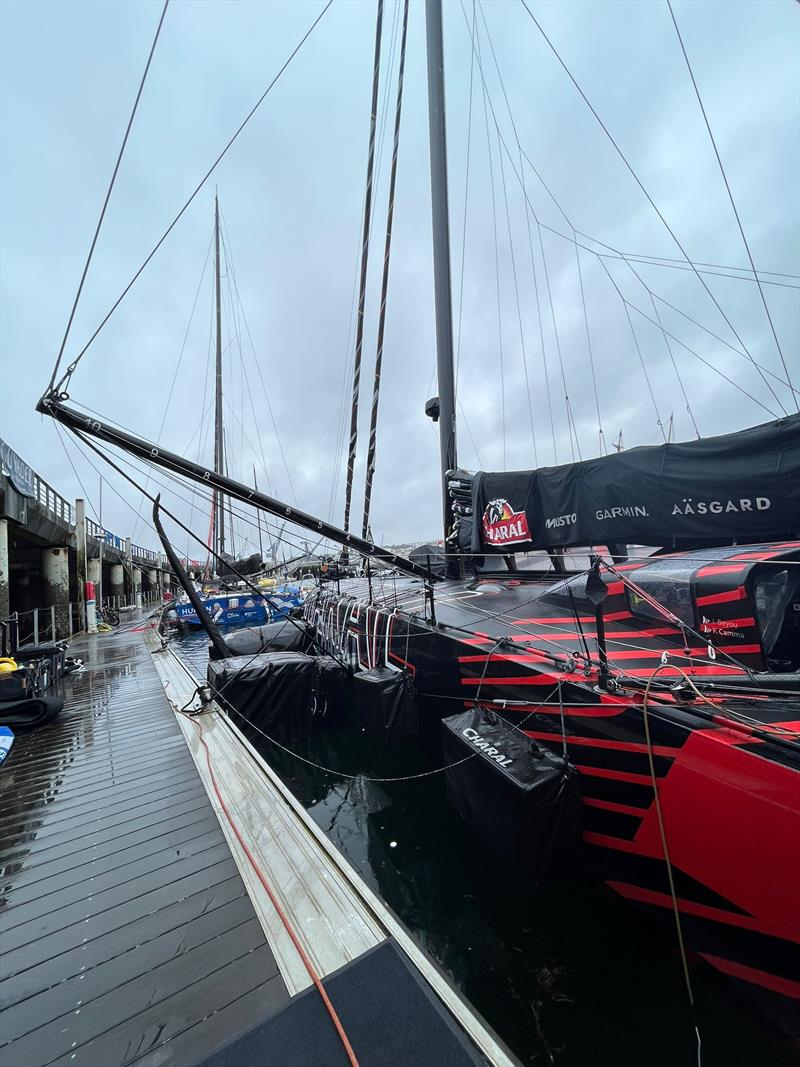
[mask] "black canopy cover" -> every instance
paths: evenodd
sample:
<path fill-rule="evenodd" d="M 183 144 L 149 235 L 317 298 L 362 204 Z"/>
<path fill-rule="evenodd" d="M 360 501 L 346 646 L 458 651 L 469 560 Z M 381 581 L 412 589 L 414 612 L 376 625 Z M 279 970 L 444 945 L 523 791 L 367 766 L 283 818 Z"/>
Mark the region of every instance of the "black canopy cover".
<path fill-rule="evenodd" d="M 687 442 L 640 447 L 586 461 L 529 471 L 476 474 L 473 481 L 473 552 L 497 551 L 504 552 L 561 546 L 624 543 L 677 547 L 735 541 L 749 543 L 800 538 L 800 415 L 793 416 L 727 435 Z"/>

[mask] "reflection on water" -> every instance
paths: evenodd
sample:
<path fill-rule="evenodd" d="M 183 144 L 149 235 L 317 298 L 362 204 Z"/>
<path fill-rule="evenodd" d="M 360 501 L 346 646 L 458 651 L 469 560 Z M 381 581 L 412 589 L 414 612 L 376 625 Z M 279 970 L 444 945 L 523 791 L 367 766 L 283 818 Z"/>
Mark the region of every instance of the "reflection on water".
<path fill-rule="evenodd" d="M 442 774 L 402 782 L 375 783 L 369 777 L 396 777 L 436 764 L 436 752 L 402 753 L 347 728 L 293 744 L 295 752 L 340 774 L 319 771 L 264 741 L 261 751 L 321 827 L 524 1063 L 574 1066 L 661 1067 L 696 1064 L 695 1040 L 676 946 L 653 934 L 638 913 L 599 885 L 583 882 L 527 893 L 517 878 L 477 841 L 446 800 Z M 735 1001 L 712 974 L 695 967 L 693 979 L 703 1043 L 703 1067 L 797 1063 L 783 1044 Z M 180 641 L 181 652 L 201 676 L 205 674 L 207 638 L 194 634 Z"/>

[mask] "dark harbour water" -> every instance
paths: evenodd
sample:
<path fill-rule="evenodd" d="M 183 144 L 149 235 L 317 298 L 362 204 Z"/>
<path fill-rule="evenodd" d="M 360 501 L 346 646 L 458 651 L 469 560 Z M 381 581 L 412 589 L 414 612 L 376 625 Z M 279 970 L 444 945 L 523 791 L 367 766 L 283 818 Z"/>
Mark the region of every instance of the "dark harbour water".
<path fill-rule="evenodd" d="M 675 940 L 651 929 L 640 914 L 600 885 L 584 882 L 527 893 L 517 878 L 477 841 L 446 800 L 442 775 L 388 784 L 369 782 L 368 777 L 391 777 L 409 773 L 409 760 L 351 729 L 322 734 L 291 746 L 299 755 L 342 773 L 320 772 L 265 741 L 260 750 L 317 822 L 524 1064 L 561 1067 L 697 1067 L 696 1043 Z M 702 1043 L 702 1067 L 737 1067 L 741 1065 L 798 1065 L 800 1057 L 759 1021 L 713 973 L 695 965 L 692 976 Z M 199 675 L 205 677 L 207 637 L 192 634 L 176 646 Z M 436 766 L 433 750 L 415 766 Z"/>

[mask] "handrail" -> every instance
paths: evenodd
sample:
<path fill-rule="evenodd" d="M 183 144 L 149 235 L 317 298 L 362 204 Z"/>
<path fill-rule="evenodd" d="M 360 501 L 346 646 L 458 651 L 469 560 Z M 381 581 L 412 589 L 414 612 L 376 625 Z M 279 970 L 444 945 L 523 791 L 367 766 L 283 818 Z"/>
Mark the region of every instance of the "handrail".
<path fill-rule="evenodd" d="M 72 528 L 76 527 L 76 515 L 74 506 L 65 498 L 58 493 L 13 450 L 4 442 L 0 441 L 3 447 L 4 469 L 8 466 L 10 473 L 16 471 L 17 477 L 23 477 L 30 496 L 45 512 Z M 118 536 L 87 516 L 85 520 L 87 536 L 103 543 L 125 556 L 128 544 L 125 538 Z M 130 544 L 130 558 L 149 563 L 157 568 L 165 566 L 164 558 L 160 552 Z"/>

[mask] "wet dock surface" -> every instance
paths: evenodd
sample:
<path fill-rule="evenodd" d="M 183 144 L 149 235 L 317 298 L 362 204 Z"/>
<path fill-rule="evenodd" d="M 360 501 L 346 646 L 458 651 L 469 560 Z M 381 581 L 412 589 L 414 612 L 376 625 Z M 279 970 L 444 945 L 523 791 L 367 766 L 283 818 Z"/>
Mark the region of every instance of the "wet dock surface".
<path fill-rule="evenodd" d="M 44 1067 L 45 1063 L 95 1066 L 195 1064 L 264 1015 L 289 1002 L 288 993 L 140 633 L 128 631 L 90 639 L 70 649 L 85 659 L 86 670 L 63 680 L 64 710 L 55 724 L 17 739 L 0 772 L 0 947 L 0 1061 L 7 1067 Z"/>

